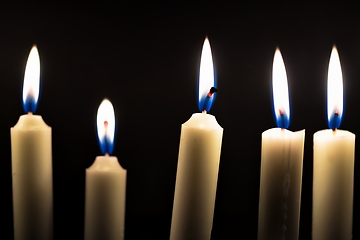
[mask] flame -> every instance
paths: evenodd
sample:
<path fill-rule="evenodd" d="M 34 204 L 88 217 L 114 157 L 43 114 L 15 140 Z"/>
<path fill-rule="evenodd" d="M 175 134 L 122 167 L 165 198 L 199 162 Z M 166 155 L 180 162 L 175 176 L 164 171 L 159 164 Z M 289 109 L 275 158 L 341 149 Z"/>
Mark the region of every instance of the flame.
<path fill-rule="evenodd" d="M 289 100 L 288 89 L 287 76 L 285 67 L 282 56 L 279 49 L 277 48 L 274 56 L 273 67 L 272 77 L 273 93 L 273 101 L 276 120 L 279 128 L 286 128 L 289 126 L 290 118 L 290 113 Z"/>
<path fill-rule="evenodd" d="M 97 116 L 97 130 L 100 147 L 103 154 L 111 154 L 113 150 L 114 145 L 115 125 L 115 116 L 113 106 L 109 100 L 108 99 L 104 99 L 100 105 L 98 109 Z"/>
<path fill-rule="evenodd" d="M 201 59 L 200 63 L 199 82 L 198 104 L 200 112 L 201 111 L 209 111 L 211 107 L 212 103 L 214 99 L 214 92 L 210 90 L 214 89 L 215 85 L 214 70 L 211 49 L 210 44 L 208 38 L 206 38 L 203 45 Z"/>
<path fill-rule="evenodd" d="M 328 71 L 327 100 L 327 107 L 328 123 L 330 128 L 334 130 L 340 126 L 341 121 L 343 113 L 343 80 L 341 66 L 337 48 L 333 46 L 330 58 Z"/>
<path fill-rule="evenodd" d="M 31 50 L 29 54 L 25 70 L 23 88 L 23 105 L 25 112 L 31 112 L 31 113 L 35 112 L 38 100 L 39 95 L 40 79 L 40 60 L 38 51 L 36 46 L 34 45 Z"/>

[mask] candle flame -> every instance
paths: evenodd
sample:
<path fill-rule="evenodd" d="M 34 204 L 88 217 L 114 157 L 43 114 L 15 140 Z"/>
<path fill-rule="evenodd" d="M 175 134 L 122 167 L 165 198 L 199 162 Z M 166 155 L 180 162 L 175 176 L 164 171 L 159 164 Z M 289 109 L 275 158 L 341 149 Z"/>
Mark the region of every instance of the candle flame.
<path fill-rule="evenodd" d="M 333 46 L 330 58 L 328 72 L 327 95 L 327 106 L 328 124 L 330 128 L 334 130 L 340 126 L 341 121 L 343 113 L 343 79 L 340 61 L 338 52 L 336 47 Z"/>
<path fill-rule="evenodd" d="M 108 99 L 104 99 L 100 105 L 98 109 L 97 116 L 97 128 L 98 138 L 101 150 L 104 155 L 108 154 L 109 155 L 112 153 L 114 145 L 115 125 L 115 116 L 113 106 L 109 100 Z"/>
<path fill-rule="evenodd" d="M 289 98 L 288 87 L 287 76 L 285 67 L 284 62 L 280 50 L 277 48 L 275 52 L 273 63 L 272 81 L 273 91 L 273 97 L 274 111 L 277 124 L 279 128 L 288 128 L 290 121 L 290 115 Z"/>
<path fill-rule="evenodd" d="M 200 65 L 199 80 L 198 105 L 201 112 L 205 112 L 209 111 L 213 102 L 215 95 L 216 90 L 215 86 L 214 69 L 210 44 L 208 38 L 206 38 L 203 45 L 201 58 Z"/>
<path fill-rule="evenodd" d="M 40 81 L 40 60 L 38 51 L 36 46 L 34 45 L 31 50 L 29 54 L 25 70 L 23 86 L 23 103 L 24 111 L 33 113 L 36 109 L 39 95 Z"/>

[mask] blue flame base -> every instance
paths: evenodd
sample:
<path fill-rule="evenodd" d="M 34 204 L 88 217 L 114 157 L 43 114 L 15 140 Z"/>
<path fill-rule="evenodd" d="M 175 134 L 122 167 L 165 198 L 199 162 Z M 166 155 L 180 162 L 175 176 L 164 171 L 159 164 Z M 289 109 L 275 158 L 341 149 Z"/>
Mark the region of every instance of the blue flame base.
<path fill-rule="evenodd" d="M 289 116 L 288 118 L 287 114 L 281 114 L 276 118 L 277 126 L 280 128 L 287 129 L 289 126 L 290 121 L 289 120 Z"/>
<path fill-rule="evenodd" d="M 216 92 L 215 94 L 214 92 L 211 97 L 207 96 L 206 97 L 201 99 L 199 102 L 198 106 L 200 111 L 202 112 L 203 111 L 209 112 L 209 110 L 210 110 L 215 97 Z"/>
<path fill-rule="evenodd" d="M 330 118 L 329 122 L 328 120 L 328 125 L 330 129 L 334 130 L 338 128 L 339 128 L 341 121 L 341 116 L 338 114 L 333 114 Z"/>
<path fill-rule="evenodd" d="M 23 104 L 23 106 L 25 113 L 30 113 L 28 112 L 34 113 L 36 109 L 37 105 L 37 102 L 36 104 L 35 99 L 31 98 L 27 98 Z"/>
<path fill-rule="evenodd" d="M 113 142 L 111 142 L 109 138 L 105 137 L 101 139 L 99 139 L 99 143 L 102 154 L 107 154 L 111 155 L 113 151 L 114 146 Z"/>

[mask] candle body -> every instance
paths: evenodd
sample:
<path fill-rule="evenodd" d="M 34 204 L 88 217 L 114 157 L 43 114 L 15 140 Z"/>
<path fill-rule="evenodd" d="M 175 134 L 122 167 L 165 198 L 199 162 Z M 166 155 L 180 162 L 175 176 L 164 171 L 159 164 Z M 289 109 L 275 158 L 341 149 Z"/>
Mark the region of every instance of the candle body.
<path fill-rule="evenodd" d="M 51 129 L 43 120 L 40 115 L 22 115 L 17 124 L 11 130 L 12 175 L 13 195 L 14 231 L 14 239 L 21 240 L 33 239 L 46 240 L 53 238 L 53 204 L 52 181 L 52 157 L 51 134 Z"/>
<path fill-rule="evenodd" d="M 262 133 L 262 151 L 261 166 L 259 208 L 258 231 L 258 240 L 281 239 L 286 239 L 297 240 L 299 231 L 300 210 L 302 178 L 303 156 L 305 131 L 292 132 L 285 129 L 273 128 Z"/>
<path fill-rule="evenodd" d="M 125 209 L 126 179 L 126 170 L 121 167 L 116 157 L 110 156 L 98 156 L 93 163 L 86 171 L 86 185 L 85 208 L 85 240 L 120 240 L 124 239 Z"/>
<path fill-rule="evenodd" d="M 217 183 L 219 165 L 223 130 L 217 122 L 214 116 L 208 114 L 198 113 L 193 115 L 190 119 L 182 125 L 178 159 L 178 164 L 175 189 L 172 218 L 170 240 L 209 240 L 211 235 Z"/>
<path fill-rule="evenodd" d="M 324 130 L 314 133 L 314 158 L 313 193 L 313 215 L 312 240 L 348 240 L 352 239 L 352 223 L 354 172 L 354 159 L 355 135 L 347 131 L 339 130 Z"/>

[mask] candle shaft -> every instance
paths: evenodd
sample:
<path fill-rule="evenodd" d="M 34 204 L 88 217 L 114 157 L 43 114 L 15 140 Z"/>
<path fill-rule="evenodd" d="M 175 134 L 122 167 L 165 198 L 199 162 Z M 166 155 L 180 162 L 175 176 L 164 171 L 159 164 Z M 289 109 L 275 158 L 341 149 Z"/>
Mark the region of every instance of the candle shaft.
<path fill-rule="evenodd" d="M 124 239 L 125 209 L 126 179 L 126 171 L 120 165 L 116 157 L 108 156 L 101 156 L 96 158 L 95 162 L 86 171 L 86 186 L 85 209 L 85 240 L 120 240 Z"/>
<path fill-rule="evenodd" d="M 300 213 L 301 193 L 302 173 L 303 159 L 304 139 L 305 131 L 292 132 L 284 129 L 274 128 L 263 132 L 262 137 L 262 154 L 261 165 L 260 188 L 259 214 L 258 225 L 258 240 L 281 239 L 285 239 L 298 240 Z"/>
<path fill-rule="evenodd" d="M 313 215 L 312 240 L 348 240 L 352 239 L 353 190 L 354 182 L 354 162 L 355 140 L 355 135 L 347 131 L 341 130 L 324 130 L 314 133 L 314 161 L 313 184 Z"/>
<path fill-rule="evenodd" d="M 22 115 L 15 126 L 11 130 L 12 177 L 13 195 L 14 231 L 14 239 L 19 240 L 48 240 L 53 239 L 53 210 L 52 175 L 52 158 L 51 135 L 51 128 L 45 124 L 41 116 L 35 115 Z"/>
<path fill-rule="evenodd" d="M 217 183 L 223 130 L 219 125 L 213 115 L 198 113 L 193 115 L 187 122 L 182 125 L 178 160 L 178 164 L 171 227 L 170 240 L 209 240 L 211 235 Z"/>

